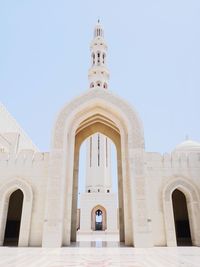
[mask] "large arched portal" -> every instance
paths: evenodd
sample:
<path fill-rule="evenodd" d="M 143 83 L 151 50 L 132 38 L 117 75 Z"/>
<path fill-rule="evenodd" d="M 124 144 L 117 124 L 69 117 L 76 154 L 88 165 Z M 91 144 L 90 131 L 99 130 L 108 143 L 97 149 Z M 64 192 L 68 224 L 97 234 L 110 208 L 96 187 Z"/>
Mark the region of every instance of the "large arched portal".
<path fill-rule="evenodd" d="M 3 245 L 6 246 L 18 246 L 19 237 L 21 221 L 22 210 L 23 202 L 23 197 L 24 199 L 23 192 L 19 189 L 12 193 L 9 199 L 9 202 L 7 216 L 5 232 L 4 236 L 4 240 Z"/>
<path fill-rule="evenodd" d="M 120 237 L 120 241 L 125 242 L 124 215 L 124 200 L 123 191 L 122 170 L 121 147 L 121 141 L 119 131 L 113 123 L 109 125 L 107 119 L 107 123 L 105 125 L 105 118 L 98 114 L 91 119 L 85 120 L 76 131 L 75 142 L 74 159 L 73 182 L 73 190 L 71 221 L 71 240 L 72 242 L 76 241 L 76 237 L 77 231 L 76 227 L 77 223 L 77 211 L 78 189 L 78 183 L 79 161 L 79 157 L 80 147 L 84 140 L 93 134 L 97 133 L 97 132 L 102 134 L 106 136 L 112 140 L 116 147 L 117 152 L 118 172 L 118 188 L 119 188 L 118 192 L 119 196 L 118 195 L 119 203 L 119 221 Z M 129 210 L 129 215 L 131 212 Z M 92 124 L 89 123 L 92 121 Z"/>
<path fill-rule="evenodd" d="M 83 141 L 91 135 L 98 132 L 106 136 L 112 140 L 117 148 L 119 203 L 120 240 L 125 242 L 126 245 L 141 247 L 146 246 L 152 246 L 152 234 L 150 230 L 145 190 L 145 179 L 143 163 L 144 148 L 143 129 L 137 114 L 127 103 L 107 90 L 97 89 L 92 89 L 83 95 L 77 98 L 62 109 L 57 119 L 53 132 L 52 148 L 50 158 L 50 174 L 47 191 L 46 210 L 43 237 L 43 246 L 50 247 L 70 245 L 70 242 L 76 240 L 76 223 L 77 201 L 79 154 L 80 147 Z"/>
<path fill-rule="evenodd" d="M 191 246 L 192 244 L 191 234 L 190 227 L 188 212 L 186 198 L 185 196 L 180 190 L 176 189 L 172 194 L 173 211 L 174 215 L 174 220 L 176 232 L 177 245 L 180 246 Z"/>

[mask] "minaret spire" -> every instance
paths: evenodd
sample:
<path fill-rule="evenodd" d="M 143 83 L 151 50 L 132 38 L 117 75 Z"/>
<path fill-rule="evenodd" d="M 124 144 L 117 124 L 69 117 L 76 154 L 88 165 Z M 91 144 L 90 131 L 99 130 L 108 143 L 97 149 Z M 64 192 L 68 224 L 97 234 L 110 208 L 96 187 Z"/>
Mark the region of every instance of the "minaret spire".
<path fill-rule="evenodd" d="M 91 44 L 90 48 L 91 54 L 91 67 L 89 70 L 88 76 L 90 87 L 91 88 L 98 88 L 107 89 L 108 87 L 109 76 L 109 72 L 106 66 L 107 49 L 107 45 L 104 39 L 104 32 L 99 20 L 98 18 L 98 22 L 94 30 L 94 37 Z"/>

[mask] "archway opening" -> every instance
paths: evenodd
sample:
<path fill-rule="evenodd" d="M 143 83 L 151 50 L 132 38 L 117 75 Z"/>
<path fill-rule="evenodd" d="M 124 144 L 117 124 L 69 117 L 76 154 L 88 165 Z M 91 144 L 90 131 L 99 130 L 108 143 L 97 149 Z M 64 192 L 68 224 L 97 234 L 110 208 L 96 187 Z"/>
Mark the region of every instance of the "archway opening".
<path fill-rule="evenodd" d="M 72 202 L 71 225 L 71 241 L 76 243 L 77 237 L 77 229 L 81 229 L 81 225 L 77 224 L 77 220 L 81 218 L 84 213 L 82 209 L 78 209 L 78 184 L 79 168 L 80 148 L 83 142 L 88 139 L 90 144 L 91 140 L 91 136 L 95 136 L 97 139 L 97 149 L 95 153 L 97 153 L 97 159 L 96 164 L 100 166 L 102 163 L 101 158 L 98 154 L 98 147 L 101 147 L 99 136 L 100 134 L 105 141 L 104 144 L 106 148 L 108 139 L 112 141 L 116 151 L 116 156 L 117 182 L 118 197 L 116 198 L 118 202 L 116 210 L 116 218 L 115 223 L 116 227 L 114 228 L 117 233 L 117 240 L 113 240 L 115 241 L 119 240 L 123 243 L 125 240 L 124 213 L 124 209 L 122 171 L 121 148 L 121 141 L 119 132 L 115 126 L 111 127 L 105 124 L 98 121 L 90 125 L 85 121 L 87 125 L 85 128 L 82 124 L 76 133 L 75 142 L 74 162 Z M 85 193 L 91 195 L 96 194 L 96 196 L 100 196 L 104 194 L 108 196 L 112 194 L 110 188 L 103 187 L 101 183 L 96 178 L 96 184 L 90 187 L 90 182 L 86 188 Z M 88 219 L 87 228 L 88 226 L 90 231 L 95 231 L 96 223 L 92 229 L 91 228 L 91 211 L 94 206 L 90 210 L 89 216 L 85 216 L 84 221 Z M 102 231 L 105 230 L 104 223 L 102 220 Z M 101 218 L 103 219 L 109 215 L 106 211 L 106 215 Z M 85 207 L 88 207 L 89 202 L 86 201 Z M 95 177 L 93 176 L 92 180 L 95 180 Z M 92 221 L 96 222 L 96 218 Z M 92 149 L 88 151 L 91 153 Z M 103 211 L 100 207 L 99 210 Z M 102 201 L 103 199 L 106 197 L 102 197 Z M 89 164 L 91 164 L 89 159 Z M 94 213 L 95 217 L 97 215 Z M 112 209 L 111 207 L 108 208 Z M 108 223 L 107 228 L 108 230 Z"/>
<path fill-rule="evenodd" d="M 103 214 L 102 210 L 98 209 L 95 213 L 95 231 L 102 231 L 103 229 Z"/>
<path fill-rule="evenodd" d="M 4 241 L 3 245 L 6 246 L 18 246 L 19 237 L 20 231 L 21 218 L 22 212 L 23 200 L 24 196 L 22 191 L 19 189 L 12 193 L 9 199 L 9 202 L 7 216 L 5 231 L 4 237 Z"/>
<path fill-rule="evenodd" d="M 91 214 L 91 227 L 92 231 L 103 231 L 107 230 L 107 216 L 106 209 L 102 206 L 98 205 L 92 209 Z"/>
<path fill-rule="evenodd" d="M 185 196 L 180 190 L 176 189 L 172 194 L 172 198 L 173 208 L 174 218 L 175 228 L 176 232 L 177 246 L 191 246 L 192 244 L 191 234 L 189 220 L 187 205 L 186 197 Z"/>

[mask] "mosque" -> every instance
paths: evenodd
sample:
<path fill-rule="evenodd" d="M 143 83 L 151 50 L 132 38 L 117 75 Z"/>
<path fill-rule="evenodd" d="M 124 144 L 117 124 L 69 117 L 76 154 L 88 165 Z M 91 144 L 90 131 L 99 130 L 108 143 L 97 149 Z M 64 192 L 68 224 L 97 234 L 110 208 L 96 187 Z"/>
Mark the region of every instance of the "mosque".
<path fill-rule="evenodd" d="M 89 71 L 89 89 L 66 105 L 60 110 L 52 130 L 52 139 L 50 153 L 43 153 L 38 149 L 2 104 L 0 108 L 0 246 L 41 247 L 57 247 L 68 246 L 77 239 L 77 233 L 91 233 L 95 232 L 118 233 L 120 241 L 127 246 L 140 247 L 166 246 L 170 247 L 187 245 L 200 246 L 200 143 L 188 139 L 176 146 L 172 152 L 163 154 L 146 152 L 145 147 L 143 128 L 139 115 L 126 101 L 109 90 L 109 71 L 106 65 L 107 59 L 107 47 L 102 26 L 98 23 L 94 30 L 94 37 L 91 44 L 91 67 Z M 87 145 L 86 158 L 85 192 L 80 194 L 80 207 L 78 207 L 78 179 L 80 146 L 86 140 Z M 115 145 L 117 157 L 118 196 L 113 190 L 111 168 L 111 142 Z"/>

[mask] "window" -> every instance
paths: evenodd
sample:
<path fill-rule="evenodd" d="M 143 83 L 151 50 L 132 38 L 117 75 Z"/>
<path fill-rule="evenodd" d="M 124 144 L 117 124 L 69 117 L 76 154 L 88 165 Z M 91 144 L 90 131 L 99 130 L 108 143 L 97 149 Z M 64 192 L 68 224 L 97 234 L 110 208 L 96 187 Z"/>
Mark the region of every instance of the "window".
<path fill-rule="evenodd" d="M 95 54 L 93 52 L 92 56 L 93 66 L 95 63 Z"/>
<path fill-rule="evenodd" d="M 100 52 L 97 52 L 97 63 L 100 64 Z"/>
<path fill-rule="evenodd" d="M 98 192 L 100 192 L 100 189 L 98 189 Z"/>
<path fill-rule="evenodd" d="M 108 189 L 107 192 L 108 193 L 111 191 Z"/>
<path fill-rule="evenodd" d="M 97 86 L 100 87 L 101 86 L 101 82 L 99 81 L 97 81 Z"/>
<path fill-rule="evenodd" d="M 103 64 L 105 64 L 105 53 L 103 53 Z"/>
<path fill-rule="evenodd" d="M 92 191 L 89 189 L 88 192 L 89 193 Z"/>

